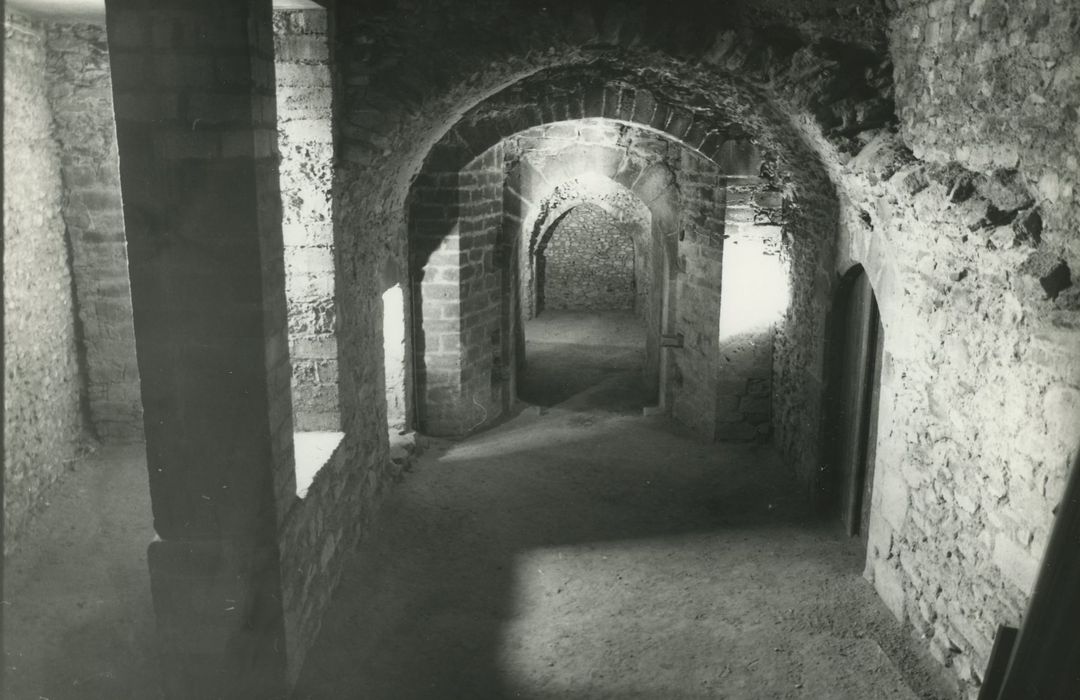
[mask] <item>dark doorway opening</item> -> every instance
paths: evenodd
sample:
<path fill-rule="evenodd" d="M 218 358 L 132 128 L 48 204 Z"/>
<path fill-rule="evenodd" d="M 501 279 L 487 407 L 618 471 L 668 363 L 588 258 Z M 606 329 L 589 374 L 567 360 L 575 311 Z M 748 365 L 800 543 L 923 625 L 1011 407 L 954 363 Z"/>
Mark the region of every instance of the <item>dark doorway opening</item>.
<path fill-rule="evenodd" d="M 524 322 L 525 362 L 518 378 L 518 395 L 523 401 L 545 407 L 560 405 L 569 408 L 601 409 L 618 412 L 639 412 L 645 403 L 643 369 L 645 361 L 645 325 L 636 301 L 635 238 L 628 224 L 617 220 L 595 204 L 580 204 L 555 220 L 539 240 L 534 253 L 536 316 Z"/>
<path fill-rule="evenodd" d="M 849 536 L 859 536 L 866 544 L 870 510 L 875 456 L 877 417 L 884 334 L 877 302 L 869 279 L 861 265 L 849 272 L 842 281 L 837 297 L 831 357 L 830 445 L 831 485 L 827 495 L 831 510 L 838 513 Z"/>

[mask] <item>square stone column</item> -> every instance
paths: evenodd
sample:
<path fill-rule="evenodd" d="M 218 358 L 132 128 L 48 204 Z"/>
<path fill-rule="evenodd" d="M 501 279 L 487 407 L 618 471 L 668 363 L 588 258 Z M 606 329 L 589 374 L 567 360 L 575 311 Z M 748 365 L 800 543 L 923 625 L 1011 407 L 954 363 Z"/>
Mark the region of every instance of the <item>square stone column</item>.
<path fill-rule="evenodd" d="M 413 190 L 410 239 L 414 337 L 414 357 L 417 367 L 419 429 L 437 437 L 465 435 L 496 420 L 510 405 L 507 332 L 510 328 L 504 303 L 505 283 L 511 267 L 509 259 L 499 251 L 503 222 L 504 153 L 501 147 L 494 147 L 456 172 L 425 172 Z"/>
<path fill-rule="evenodd" d="M 150 545 L 151 580 L 158 623 L 164 689 L 167 698 L 277 698 L 286 696 L 282 605 L 277 526 L 294 497 L 290 380 L 275 123 L 276 118 L 271 0 L 107 0 L 106 6 L 138 361 L 141 377 L 154 525 L 159 539 Z"/>

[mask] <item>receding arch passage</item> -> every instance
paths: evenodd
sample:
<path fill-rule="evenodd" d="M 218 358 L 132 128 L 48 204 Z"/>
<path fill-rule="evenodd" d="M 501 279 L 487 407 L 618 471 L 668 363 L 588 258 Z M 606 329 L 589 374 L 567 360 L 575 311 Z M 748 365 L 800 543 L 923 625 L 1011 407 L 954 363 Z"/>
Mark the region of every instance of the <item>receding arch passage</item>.
<path fill-rule="evenodd" d="M 835 397 L 832 419 L 834 438 L 833 462 L 837 504 L 842 522 L 850 535 L 860 535 L 865 542 L 867 535 L 875 454 L 877 411 L 884 333 L 876 300 L 869 278 L 861 266 L 856 266 L 843 280 L 837 300 L 837 323 L 835 329 L 834 355 L 832 360 Z"/>
<path fill-rule="evenodd" d="M 773 309 L 750 335 L 720 336 L 722 285 L 729 272 L 725 247 L 733 245 L 731 264 L 743 265 L 750 256 L 778 256 L 778 190 L 763 174 L 761 156 L 750 142 L 730 142 L 711 157 L 647 126 L 594 117 L 544 124 L 506 136 L 468 160 L 458 143 L 452 156 L 441 141 L 431 152 L 410 190 L 409 227 L 412 338 L 419 429 L 432 434 L 460 435 L 490 424 L 505 413 L 520 395 L 517 373 L 526 365 L 525 325 L 555 299 L 557 307 L 588 304 L 629 308 L 644 328 L 641 407 L 668 413 L 706 439 L 757 440 L 769 435 L 772 403 L 770 384 L 774 325 L 784 309 Z M 595 206 L 613 218 L 634 243 L 595 245 L 598 240 L 620 241 L 614 233 L 591 237 L 559 237 L 560 226 L 578 227 L 578 218 Z M 730 278 L 748 288 L 725 290 L 744 304 L 753 304 L 760 279 Z M 582 266 L 583 258 L 595 258 L 608 255 L 608 268 Z M 582 284 L 610 276 L 611 283 L 587 290 Z M 633 277 L 614 275 L 613 269 L 633 267 Z M 443 140 L 456 143 L 463 132 L 452 130 Z"/>
<path fill-rule="evenodd" d="M 644 305 L 637 309 L 637 287 L 652 288 L 651 269 L 634 264 L 638 256 L 636 249 L 648 246 L 648 210 L 628 192 L 612 184 L 607 199 L 580 203 L 559 214 L 536 241 L 534 259 L 537 317 L 524 322 L 526 339 L 524 369 L 518 381 L 518 397 L 530 403 L 551 407 L 571 400 L 576 405 L 623 411 L 640 411 L 649 393 L 644 383 L 645 347 Z M 574 198 L 579 190 L 565 185 L 558 190 Z"/>
<path fill-rule="evenodd" d="M 536 251 L 537 289 L 540 310 L 609 311 L 634 311 L 636 293 L 634 240 L 629 230 L 596 204 L 584 203 L 568 212 L 552 225 Z"/>

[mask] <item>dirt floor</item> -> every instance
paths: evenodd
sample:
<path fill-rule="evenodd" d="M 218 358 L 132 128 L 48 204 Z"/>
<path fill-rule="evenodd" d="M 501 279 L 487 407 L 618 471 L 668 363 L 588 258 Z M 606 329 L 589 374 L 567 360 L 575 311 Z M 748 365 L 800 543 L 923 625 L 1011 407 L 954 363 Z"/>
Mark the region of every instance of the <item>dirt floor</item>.
<path fill-rule="evenodd" d="M 644 403 L 644 388 L 639 380 L 644 359 L 645 333 L 643 323 L 631 312 L 608 312 L 603 314 L 569 311 L 549 311 L 526 323 L 526 370 L 518 378 L 518 396 L 527 404 L 544 407 L 566 404 L 586 409 L 597 406 L 608 412 L 640 413 Z"/>
<path fill-rule="evenodd" d="M 22 535 L 18 549 L 5 561 L 4 642 L 5 669 L 3 698 L 7 700 L 153 700 L 159 697 L 154 653 L 155 635 L 146 552 L 154 536 L 144 447 L 136 446 L 102 448 L 77 462 L 61 482 L 49 491 L 45 508 Z"/>
<path fill-rule="evenodd" d="M 810 516 L 784 465 L 769 447 L 706 445 L 662 418 L 641 418 L 640 327 L 625 314 L 604 320 L 569 314 L 544 317 L 529 326 L 528 367 L 521 389 L 534 403 L 495 429 L 458 441 L 434 441 L 387 498 L 372 534 L 352 556 L 317 645 L 309 654 L 296 695 L 298 699 L 698 698 L 951 698 L 943 673 L 887 612 L 860 574 L 863 556 L 857 543 Z M 83 461 L 49 495 L 49 504 L 6 563 L 4 633 L 6 671 L 3 697 L 10 700 L 159 699 L 155 676 L 154 627 L 145 551 L 153 535 L 143 448 L 104 448 Z"/>
<path fill-rule="evenodd" d="M 939 668 L 896 623 L 860 575 L 863 557 L 858 544 L 810 516 L 784 465 L 769 447 L 705 445 L 662 418 L 644 418 L 632 410 L 639 373 L 632 344 L 581 348 L 617 329 L 586 330 L 587 318 L 566 316 L 529 327 L 528 370 L 521 389 L 545 408 L 527 410 L 498 428 L 462 441 L 435 441 L 384 505 L 376 530 L 351 560 L 316 647 L 310 653 L 296 694 L 299 699 L 381 698 L 849 698 L 853 700 L 952 697 Z"/>

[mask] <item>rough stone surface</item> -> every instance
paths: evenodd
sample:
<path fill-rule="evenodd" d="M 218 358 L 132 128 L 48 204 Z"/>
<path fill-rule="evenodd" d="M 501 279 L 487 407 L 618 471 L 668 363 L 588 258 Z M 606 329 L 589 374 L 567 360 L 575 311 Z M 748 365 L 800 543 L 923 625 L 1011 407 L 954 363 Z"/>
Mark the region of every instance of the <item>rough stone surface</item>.
<path fill-rule="evenodd" d="M 1019 170 L 1016 179 L 1055 212 L 1055 223 L 1076 219 L 1080 203 L 1080 27 L 1080 9 L 1073 3 L 1050 0 L 1027 0 L 1018 6 L 1005 0 L 950 2 L 942 0 L 906 0 L 891 20 L 890 49 L 896 63 L 899 113 L 904 135 L 916 156 L 937 162 L 955 161 L 982 173 L 1000 169 Z M 1068 244 L 1076 255 L 1075 236 Z"/>
<path fill-rule="evenodd" d="M 885 344 L 867 574 L 895 614 L 925 636 L 929 647 L 975 694 L 995 625 L 1019 621 L 1079 430 L 1071 421 L 1080 384 L 1075 289 L 1077 209 L 1076 7 L 1036 0 L 1013 12 L 1003 1 L 902 0 L 892 17 L 886 56 L 882 6 L 849 1 L 734 3 L 728 12 L 639 9 L 634 2 L 609 4 L 596 13 L 575 11 L 571 4 L 409 2 L 341 7 L 342 148 L 335 182 L 334 243 L 338 272 L 348 283 L 339 292 L 341 453 L 287 518 L 283 558 L 301 575 L 285 587 L 303 630 L 289 656 L 303 655 L 335 575 L 339 553 L 360 535 L 393 471 L 388 460 L 378 283 L 386 266 L 418 271 L 407 227 L 422 223 L 445 224 L 449 207 L 463 226 L 423 252 L 438 256 L 433 273 L 405 291 L 413 318 L 422 315 L 437 344 L 412 349 L 428 363 L 415 379 L 440 399 L 469 406 L 446 419 L 447 431 L 479 427 L 513 393 L 503 382 L 513 360 L 511 336 L 498 322 L 513 282 L 500 274 L 499 238 L 507 219 L 507 157 L 490 146 L 527 128 L 596 116 L 653 129 L 763 186 L 744 191 L 727 186 L 722 232 L 728 263 L 735 233 L 745 233 L 776 255 L 791 284 L 786 309 L 772 330 L 772 373 L 731 388 L 741 418 L 771 410 L 774 437 L 810 492 L 828 470 L 821 448 L 828 314 L 840 274 L 857 261 L 867 269 L 882 310 Z M 689 181 L 677 168 L 655 169 L 634 190 L 650 207 L 653 227 L 683 248 L 716 233 L 716 225 L 684 230 L 669 184 Z M 279 79 L 292 80 L 329 54 L 297 39 L 296 65 L 280 66 Z M 224 147 L 201 132 L 164 145 L 190 154 Z M 461 337 L 475 350 L 459 360 Z M 747 206 L 732 207 L 733 194 L 750 198 Z M 418 285 L 442 285 L 411 299 Z M 709 339 L 683 336 L 704 349 Z"/>
<path fill-rule="evenodd" d="M 718 336 L 723 288 L 724 222 L 726 207 L 720 170 L 714 163 L 689 153 L 682 153 L 675 162 L 675 178 L 679 194 L 679 232 L 673 269 L 668 273 L 674 278 L 669 293 L 673 298 L 674 322 L 666 334 L 681 339 L 681 346 L 668 351 L 671 361 L 671 416 L 707 439 L 713 439 L 722 412 L 732 408 L 717 395 L 725 381 L 732 379 L 722 374 L 720 364 L 723 360 Z"/>
<path fill-rule="evenodd" d="M 385 384 L 384 393 L 386 397 L 388 426 L 392 440 L 395 434 L 409 431 L 408 363 L 409 359 L 403 290 L 401 284 L 395 284 L 383 293 L 383 357 L 385 365 Z"/>
<path fill-rule="evenodd" d="M 149 481 L 157 539 L 147 549 L 158 624 L 161 677 L 166 696 L 283 696 L 291 653 L 288 642 L 298 635 L 284 609 L 285 574 L 280 568 L 280 526 L 296 499 L 296 488 L 277 141 L 272 21 L 270 2 L 208 3 L 108 0 L 107 24 L 136 336 L 144 405 Z"/>
<path fill-rule="evenodd" d="M 885 339 L 867 573 L 883 596 L 923 635 L 934 654 L 954 671 L 968 694 L 975 696 L 998 624 L 1019 624 L 1028 599 L 1077 436 L 1076 422 L 1067 425 L 1080 377 L 1072 312 L 1058 310 L 1039 279 L 1062 260 L 1050 255 L 1046 265 L 1031 263 L 1034 240 L 1016 241 L 1012 227 L 971 228 L 972 205 L 989 204 L 990 191 L 978 188 L 957 196 L 956 169 L 940 170 L 914 161 L 885 182 L 846 166 L 833 171 L 849 203 L 845 208 L 837 273 L 856 260 L 869 272 L 882 311 Z M 905 185 L 916 170 L 924 173 L 925 185 L 913 193 Z M 991 172 L 971 176 L 973 183 L 1002 177 Z"/>
<path fill-rule="evenodd" d="M 289 682 L 296 676 L 319 629 L 341 572 L 342 558 L 368 529 L 383 493 L 400 471 L 389 452 L 384 349 L 383 267 L 373 265 L 360 277 L 351 264 L 340 277 L 336 251 L 354 245 L 357 233 L 335 230 L 330 181 L 334 155 L 331 91 L 333 65 L 329 52 L 332 18 L 324 10 L 274 12 L 275 57 L 284 247 L 294 415 L 297 430 L 344 430 L 343 439 L 301 499 L 290 493 L 279 526 Z M 338 331 L 353 344 L 338 344 Z M 338 279 L 350 280 L 344 289 L 336 288 Z M 342 306 L 352 312 L 344 317 L 337 312 Z"/>
<path fill-rule="evenodd" d="M 520 291 L 521 309 L 526 319 L 536 314 L 536 251 L 552 224 L 578 204 L 589 202 L 599 205 L 628 228 L 636 249 L 634 257 L 634 309 L 645 318 L 650 313 L 651 275 L 647 274 L 653 254 L 648 239 L 652 225 L 650 208 L 633 190 L 638 178 L 649 165 L 665 159 L 668 146 L 650 133 L 603 119 L 587 119 L 534 127 L 510 137 L 507 142 L 511 160 L 519 161 L 518 181 L 509 183 L 504 218 L 522 239 L 519 248 Z"/>
<path fill-rule="evenodd" d="M 630 233 L 621 229 L 617 222 L 602 209 L 594 204 L 586 203 L 572 209 L 553 226 L 547 246 L 538 253 L 545 262 L 541 295 L 544 308 L 570 310 L 604 310 L 633 309 L 635 300 L 634 261 L 634 241 Z"/>
<path fill-rule="evenodd" d="M 64 188 L 63 215 L 69 237 L 85 377 L 90 426 L 100 440 L 129 442 L 143 439 L 143 421 L 138 365 L 136 359 L 128 263 L 121 198 L 109 58 L 104 28 L 100 25 L 51 23 L 48 34 L 48 62 L 49 96 L 57 141 L 60 146 Z"/>
<path fill-rule="evenodd" d="M 973 690 L 984 663 L 995 624 L 1016 622 L 1028 596 L 992 562 L 996 531 L 1038 557 L 1078 429 L 1060 427 L 1052 440 L 1043 400 L 1048 386 L 1077 387 L 1076 319 L 1067 287 L 1051 302 L 1037 276 L 1019 270 L 1034 243 L 1076 270 L 1067 232 L 1076 228 L 1065 207 L 1075 176 L 1075 90 L 1069 89 L 1075 53 L 1071 6 L 1035 1 L 1050 22 L 1030 12 L 1004 12 L 1004 2 L 902 2 L 891 27 L 890 57 L 879 40 L 856 47 L 820 40 L 855 37 L 848 14 L 835 31 L 807 2 L 786 10 L 770 2 L 761 14 L 808 28 L 782 39 L 749 26 L 739 33 L 694 12 L 682 34 L 678 12 L 664 18 L 611 11 L 597 18 L 535 12 L 498 3 L 452 12 L 424 2 L 410 5 L 429 22 L 399 22 L 389 9 L 381 22 L 347 13 L 345 154 L 339 181 L 348 184 L 344 223 L 352 230 L 389 233 L 385 244 L 357 244 L 352 260 L 399 254 L 407 185 L 430 149 L 476 102 L 515 82 L 518 99 L 499 102 L 488 138 L 476 127 L 468 137 L 495 139 L 534 123 L 588 116 L 597 105 L 630 122 L 645 118 L 708 148 L 671 104 L 697 117 L 704 103 L 723 106 L 728 118 L 761 149 L 760 175 L 772 177 L 778 200 L 761 207 L 760 217 L 782 227 L 780 258 L 792 281 L 786 312 L 776 327 L 771 393 L 775 438 L 811 491 L 827 470 L 821 451 L 827 320 L 839 274 L 855 261 L 867 268 L 881 307 L 886 331 L 869 573 L 896 612 L 904 615 Z M 627 93 L 600 78 L 601 95 L 572 90 L 548 72 L 548 89 L 535 99 L 520 78 L 558 65 L 576 68 L 578 84 L 588 85 L 607 51 L 631 68 L 620 78 L 638 89 L 627 111 Z M 648 63 L 675 83 L 642 97 Z M 1041 25 L 1047 42 L 1026 40 L 1008 25 Z M 662 57 L 657 48 L 699 61 L 697 73 Z M 891 57 L 895 62 L 902 137 L 896 138 Z M 867 36 L 882 36 L 877 12 L 861 16 Z M 969 60 L 982 43 L 999 57 L 994 63 Z M 959 17 L 982 33 L 957 37 Z M 770 121 L 777 113 L 796 126 L 796 135 Z M 754 170 L 755 162 L 739 157 L 740 172 Z M 599 37 L 588 53 L 579 47 Z M 935 69 L 944 60 L 955 70 Z M 877 138 L 875 149 L 856 159 Z"/>
<path fill-rule="evenodd" d="M 336 332 L 335 273 L 331 191 L 333 149 L 332 92 L 326 12 L 322 10 L 278 10 L 274 12 L 275 60 L 277 91 L 279 165 L 285 246 L 286 290 L 289 307 L 289 341 L 292 366 L 292 397 L 295 428 L 300 431 L 339 430 L 341 426 L 338 397 L 338 354 Z"/>
<path fill-rule="evenodd" d="M 68 245 L 62 216 L 63 190 L 60 150 L 56 140 L 48 98 L 46 28 L 42 23 L 11 12 L 5 16 L 4 69 L 4 324 L 5 364 L 4 401 L 5 555 L 17 545 L 19 532 L 47 495 L 48 488 L 68 470 L 79 449 L 83 434 L 82 391 L 76 343 L 75 313 Z"/>

